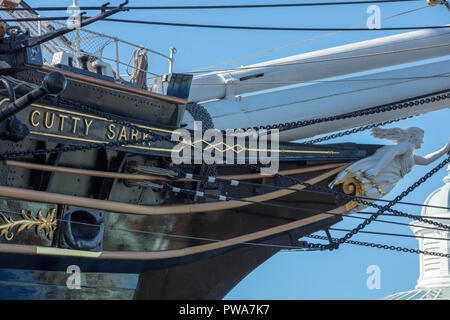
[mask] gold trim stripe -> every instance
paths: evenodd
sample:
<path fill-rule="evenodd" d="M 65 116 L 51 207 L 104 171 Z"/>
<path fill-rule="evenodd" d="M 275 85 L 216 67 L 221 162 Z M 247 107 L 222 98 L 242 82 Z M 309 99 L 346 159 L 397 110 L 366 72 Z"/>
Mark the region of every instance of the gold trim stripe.
<path fill-rule="evenodd" d="M 48 247 L 37 246 L 36 249 L 36 253 L 39 255 L 50 255 L 65 256 L 84 257 L 93 258 L 97 258 L 101 256 L 101 252 L 86 251 L 82 250 L 64 249 L 60 248 Z"/>
<path fill-rule="evenodd" d="M 31 106 L 50 110 L 55 111 L 67 113 L 90 118 L 104 121 L 108 122 L 112 122 L 114 121 L 102 117 L 86 114 L 81 113 L 64 109 L 62 109 L 55 107 L 46 106 L 38 104 L 31 104 Z M 135 125 L 142 128 L 151 130 L 164 132 L 167 133 L 173 133 L 177 134 L 179 133 L 169 130 L 163 129 L 146 126 L 137 124 L 133 124 Z M 7 101 L 11 100 L 8 98 L 4 98 L 4 99 L 0 101 L 0 105 L 1 104 L 6 101 Z"/>
<path fill-rule="evenodd" d="M 238 144 L 230 146 L 222 142 L 214 144 L 212 144 L 205 140 L 201 139 L 190 143 L 185 143 L 186 146 L 191 146 L 195 148 L 195 145 L 200 142 L 207 144 L 204 150 L 212 148 L 222 153 L 230 149 L 237 154 L 243 151 L 252 151 L 282 153 L 319 154 L 326 154 L 330 155 L 337 154 L 341 152 L 332 151 L 300 150 L 278 149 L 279 150 L 265 149 L 256 149 L 244 147 Z M 112 123 L 113 121 L 105 118 L 63 109 L 37 104 L 31 104 L 31 106 L 55 111 L 67 113 L 99 120 Z M 30 131 L 31 134 L 60 138 L 77 141 L 95 143 L 102 143 L 106 145 L 107 141 L 95 140 L 48 133 L 37 131 Z M 154 151 L 171 152 L 179 152 L 185 148 L 185 145 L 179 149 L 155 148 L 133 145 L 123 145 L 123 147 Z M 140 128 L 172 134 L 180 134 L 173 130 L 169 130 L 151 127 L 137 124 L 132 124 Z M 226 147 L 223 151 L 216 147 L 223 144 Z M 0 103 L 1 104 L 6 101 L 9 101 L 9 98 L 4 98 Z M 236 151 L 234 147 L 239 147 L 241 150 Z"/>
<path fill-rule="evenodd" d="M 279 153 L 289 153 L 322 154 L 326 154 L 330 155 L 335 154 L 339 154 L 339 152 L 331 151 L 320 151 L 308 150 L 310 151 L 302 150 L 287 150 L 281 149 L 277 150 L 263 149 L 250 149 L 242 147 L 239 145 L 237 145 L 243 149 L 242 151 L 261 151 Z M 31 134 L 53 137 L 66 139 L 85 142 L 96 143 L 101 143 L 105 144 L 108 143 L 107 141 L 95 140 L 81 138 L 55 134 L 36 131 L 30 131 Z M 184 147 L 184 146 L 179 149 L 156 148 L 152 147 L 148 147 L 133 145 L 125 145 L 124 143 L 123 147 L 139 149 L 157 151 L 170 152 L 180 152 Z M 185 143 L 190 146 L 195 147 L 195 144 L 199 141 L 191 143 Z M 208 142 L 203 140 L 202 142 L 206 143 L 206 144 L 210 145 Z M 238 151 L 234 153 L 239 153 Z"/>

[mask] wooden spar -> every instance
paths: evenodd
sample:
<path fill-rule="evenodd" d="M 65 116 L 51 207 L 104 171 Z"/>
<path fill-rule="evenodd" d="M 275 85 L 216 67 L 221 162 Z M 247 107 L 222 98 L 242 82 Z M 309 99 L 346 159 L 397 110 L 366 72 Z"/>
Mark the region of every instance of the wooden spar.
<path fill-rule="evenodd" d="M 277 172 L 278 174 L 285 175 L 292 175 L 317 171 L 322 170 L 335 168 L 344 165 L 350 165 L 350 162 L 344 162 L 342 163 L 336 163 L 321 165 L 314 166 L 303 168 L 299 168 L 284 170 Z M 272 175 L 267 175 L 263 176 L 259 173 L 250 173 L 248 174 L 242 174 L 230 175 L 218 176 L 218 178 L 230 180 L 244 180 L 259 179 L 274 176 Z"/>
<path fill-rule="evenodd" d="M 4 186 L 0 186 L 0 196 L 23 200 L 61 204 L 70 205 L 127 214 L 156 215 L 182 214 L 207 212 L 232 209 L 250 205 L 253 203 L 236 200 L 191 204 L 173 205 L 151 206 L 138 205 L 107 200 L 94 199 L 83 197 L 18 188 Z M 295 190 L 287 190 L 285 189 L 254 196 L 242 199 L 248 201 L 260 202 L 272 200 L 296 192 Z M 345 164 L 306 181 L 308 184 L 315 184 L 340 172 L 350 164 Z M 302 190 L 306 186 L 299 184 L 289 187 L 292 189 Z"/>
<path fill-rule="evenodd" d="M 86 82 L 104 87 L 105 87 L 143 96 L 150 98 L 156 99 L 170 103 L 177 104 L 185 104 L 188 102 L 183 99 L 175 97 L 162 95 L 145 90 L 140 89 L 129 86 L 124 85 L 113 82 L 92 77 L 68 71 L 63 69 L 46 66 L 42 66 L 37 70 L 41 70 L 47 72 L 57 71 L 61 73 L 65 76 L 70 79 Z"/>
<path fill-rule="evenodd" d="M 329 78 L 384 68 L 427 59 L 447 56 L 449 51 L 450 35 L 447 29 L 437 29 L 433 30 L 421 30 L 393 35 L 329 48 L 300 54 L 250 65 L 225 71 L 228 78 L 223 77 L 224 72 L 212 72 L 194 77 L 191 86 L 189 97 L 189 102 L 199 102 L 218 99 L 223 99 L 229 95 L 235 96 L 277 88 L 290 84 L 299 84 Z M 276 101 L 280 102 L 285 93 L 278 93 Z M 261 119 L 246 113 L 256 123 Z M 286 115 L 287 117 L 283 122 L 295 120 Z M 225 128 L 239 128 L 242 126 L 238 125 Z M 299 109 L 300 114 L 305 114 L 303 109 Z M 335 112 L 333 104 L 329 107 Z M 227 107 L 231 107 L 232 103 L 228 102 Z M 304 99 L 304 95 L 295 95 Z M 414 85 L 410 81 L 409 86 Z M 211 113 L 213 119 L 215 114 Z M 232 79 L 237 81 L 227 81 Z M 245 85 L 241 84 L 245 80 Z M 205 91 L 205 86 L 209 87 Z"/>
<path fill-rule="evenodd" d="M 73 174 L 96 177 L 117 179 L 136 180 L 148 181 L 161 180 L 168 181 L 171 180 L 164 177 L 150 175 L 121 173 L 101 171 L 75 168 L 57 166 L 47 165 L 43 165 L 34 163 L 18 161 L 10 160 L 5 160 L 4 165 L 34 170 L 43 171 L 47 171 L 61 173 Z M 186 179 L 181 181 L 187 181 Z"/>
<path fill-rule="evenodd" d="M 79 250 L 73 250 L 54 248 L 26 245 L 18 245 L 14 244 L 0 243 L 0 252 L 7 253 L 42 255 L 73 256 L 102 259 L 127 260 L 155 260 L 182 257 L 228 247 L 242 243 L 252 241 L 277 234 L 298 228 L 339 214 L 343 215 L 347 212 L 344 205 L 340 207 L 320 214 L 297 220 L 289 223 L 259 231 L 217 242 L 180 249 L 161 251 L 104 251 L 100 253 L 92 254 L 86 254 L 86 252 L 76 252 Z"/>
<path fill-rule="evenodd" d="M 10 160 L 5 160 L 4 165 L 34 170 L 83 175 L 97 177 L 119 179 L 133 180 L 152 181 L 158 180 L 169 181 L 178 181 L 182 182 L 187 181 L 197 181 L 194 179 L 189 179 L 185 178 L 172 180 L 165 177 L 151 175 L 137 174 L 133 174 L 110 172 L 75 168 L 56 166 L 38 164 L 34 163 Z M 351 164 L 349 163 L 335 163 L 333 164 L 320 165 L 311 167 L 291 169 L 278 172 L 279 174 L 286 175 L 290 175 L 311 172 L 339 167 L 345 164 Z M 269 175 L 263 176 L 259 173 L 252 173 L 248 174 L 243 174 L 218 176 L 217 178 L 232 180 L 246 180 L 263 178 L 272 176 L 274 175 Z"/>

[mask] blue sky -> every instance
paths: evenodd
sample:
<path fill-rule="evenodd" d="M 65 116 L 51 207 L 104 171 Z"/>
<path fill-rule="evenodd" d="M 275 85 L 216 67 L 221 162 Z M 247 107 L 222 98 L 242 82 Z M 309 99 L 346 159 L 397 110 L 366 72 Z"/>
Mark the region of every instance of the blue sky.
<path fill-rule="evenodd" d="M 413 289 L 419 274 L 418 255 L 402 253 L 343 244 L 339 250 L 331 252 L 285 252 L 279 253 L 256 269 L 236 286 L 224 299 L 378 299 L 396 292 Z M 270 31 L 253 31 L 186 28 L 99 22 L 87 28 L 143 45 L 166 54 L 171 46 L 176 47 L 178 52 L 175 56 L 174 72 L 185 72 L 315 37 L 328 32 Z M 208 24 L 302 27 L 353 27 L 364 23 L 369 16 L 366 12 L 368 5 L 298 8 L 171 11 L 148 11 L 121 13 L 113 17 L 146 20 Z M 346 32 L 225 66 L 232 67 L 259 62 L 358 41 L 394 34 L 402 31 L 366 31 L 362 32 Z M 445 145 L 450 135 L 449 123 L 450 111 L 446 109 L 406 120 L 394 125 L 403 128 L 418 126 L 425 130 L 424 146 L 416 152 L 423 156 Z M 449 11 L 442 6 L 422 10 L 381 23 L 382 27 L 440 25 L 450 23 Z M 191 5 L 273 3 L 278 1 L 233 0 L 229 1 L 156 1 L 130 0 L 130 5 Z M 443 184 L 442 178 L 448 174 L 446 170 L 442 170 L 403 200 L 421 204 L 431 192 Z M 417 248 L 418 244 L 416 239 L 360 234 L 353 239 Z M 382 18 L 426 5 L 424 1 L 380 4 Z M 436 163 L 427 167 L 417 167 L 386 196 L 390 200 L 431 169 Z M 366 286 L 367 275 L 366 270 L 369 265 L 378 265 L 381 270 L 381 290 L 369 290 Z M 374 222 L 365 230 L 408 234 L 413 235 L 408 227 Z M 333 142 L 386 143 L 390 142 L 373 139 L 367 131 L 335 140 Z M 150 56 L 150 71 L 160 74 L 168 71 L 168 62 L 158 56 Z M 72 0 L 27 0 L 31 6 L 70 5 Z M 348 219 L 335 226 L 341 228 L 353 228 L 359 220 Z M 399 205 L 395 207 L 411 214 L 420 214 L 420 208 Z M 133 48 L 120 47 L 122 61 L 127 62 Z M 79 0 L 80 5 L 100 5 L 103 1 Z M 105 48 L 105 56 L 113 57 L 113 46 Z M 334 232 L 333 236 L 342 236 L 342 232 Z M 409 224 L 409 219 L 396 219 Z M 279 1 L 279 3 L 302 2 L 292 1 Z M 121 1 L 110 0 L 114 5 Z"/>

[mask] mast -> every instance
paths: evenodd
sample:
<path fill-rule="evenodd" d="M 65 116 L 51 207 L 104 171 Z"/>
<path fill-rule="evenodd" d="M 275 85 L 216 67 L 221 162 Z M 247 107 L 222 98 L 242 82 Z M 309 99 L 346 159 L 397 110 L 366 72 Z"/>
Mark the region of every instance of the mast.
<path fill-rule="evenodd" d="M 80 55 L 81 57 L 80 46 L 80 41 L 79 30 L 79 26 L 76 26 L 75 31 L 74 29 L 75 41 L 75 46 L 76 60 L 79 61 Z M 79 8 L 77 2 L 77 0 L 73 0 L 72 7 L 71 9 L 74 13 L 74 15 L 78 15 L 76 18 L 80 19 L 81 18 Z"/>

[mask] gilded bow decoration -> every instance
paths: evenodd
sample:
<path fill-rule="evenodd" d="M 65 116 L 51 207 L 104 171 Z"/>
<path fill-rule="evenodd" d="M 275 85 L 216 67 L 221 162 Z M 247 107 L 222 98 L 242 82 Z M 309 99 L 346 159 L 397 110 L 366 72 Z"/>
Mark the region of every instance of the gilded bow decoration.
<path fill-rule="evenodd" d="M 348 175 L 343 179 L 334 182 L 335 185 L 342 184 L 342 189 L 345 194 L 349 194 L 358 197 L 368 197 L 370 196 L 366 190 L 366 186 L 365 181 L 370 183 L 372 187 L 376 189 L 381 196 L 388 194 L 383 191 L 382 187 L 377 183 L 375 179 L 367 176 L 365 170 L 358 170 L 358 172 L 354 172 L 351 170 L 346 169 L 344 170 Z M 346 210 L 350 211 L 351 210 L 359 205 L 361 205 L 361 209 L 364 206 L 360 204 L 356 201 L 352 200 L 346 204 Z"/>
<path fill-rule="evenodd" d="M 8 241 L 12 239 L 15 235 L 25 229 L 29 230 L 33 227 L 37 227 L 35 230 L 37 234 L 40 230 L 45 230 L 45 235 L 50 241 L 52 238 L 52 231 L 56 230 L 57 223 L 56 216 L 56 209 L 51 209 L 44 218 L 41 211 L 38 212 L 37 217 L 33 217 L 32 213 L 30 211 L 28 216 L 24 209 L 21 212 L 23 219 L 15 221 L 11 218 L 6 217 L 3 213 L 0 213 L 0 216 L 4 222 L 4 224 L 0 226 L 0 237 L 4 237 Z M 13 227 L 19 226 L 15 234 L 13 231 Z"/>

